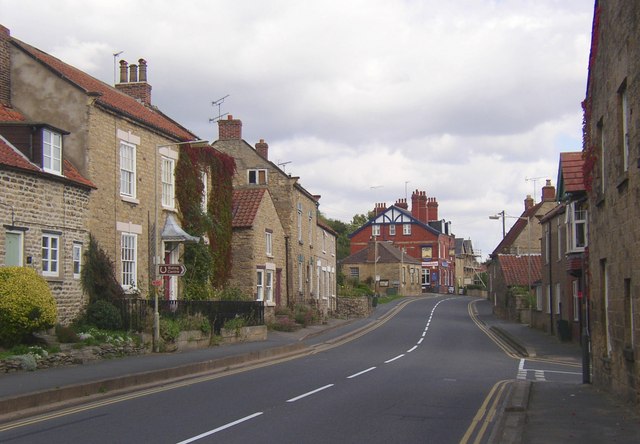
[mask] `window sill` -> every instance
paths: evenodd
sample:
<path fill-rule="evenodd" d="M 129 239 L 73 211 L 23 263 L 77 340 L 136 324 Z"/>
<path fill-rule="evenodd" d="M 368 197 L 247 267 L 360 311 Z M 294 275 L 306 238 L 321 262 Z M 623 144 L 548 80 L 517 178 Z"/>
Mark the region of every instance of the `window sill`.
<path fill-rule="evenodd" d="M 137 205 L 139 205 L 140 201 L 138 199 L 126 196 L 121 195 L 121 200 L 125 202 Z"/>
<path fill-rule="evenodd" d="M 622 192 L 627 188 L 628 184 L 628 172 L 625 172 L 618 178 L 616 186 L 619 192 Z"/>
<path fill-rule="evenodd" d="M 163 205 L 162 206 L 162 210 L 164 211 L 173 212 L 171 213 L 176 213 L 178 212 L 176 207 L 171 207 Z"/>
<path fill-rule="evenodd" d="M 64 278 L 58 275 L 51 276 L 43 275 L 42 276 L 45 281 L 54 283 L 55 282 L 63 282 L 64 280 Z"/>

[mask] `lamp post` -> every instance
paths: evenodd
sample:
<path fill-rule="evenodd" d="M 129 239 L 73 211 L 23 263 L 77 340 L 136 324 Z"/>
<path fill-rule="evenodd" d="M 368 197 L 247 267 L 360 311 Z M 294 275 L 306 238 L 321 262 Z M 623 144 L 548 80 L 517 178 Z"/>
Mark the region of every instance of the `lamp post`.
<path fill-rule="evenodd" d="M 520 220 L 527 220 L 527 245 L 528 249 L 527 256 L 527 296 L 529 305 L 530 313 L 530 321 L 529 326 L 532 327 L 532 304 L 530 299 L 531 293 L 531 256 L 532 252 L 531 233 L 531 216 L 526 217 L 520 216 L 511 216 L 506 214 L 505 209 L 494 215 L 489 216 L 489 219 L 495 220 L 502 219 L 503 233 L 503 240 L 506 236 L 505 227 L 505 218 L 512 218 Z"/>
<path fill-rule="evenodd" d="M 155 278 L 153 282 L 155 287 L 154 296 L 154 332 L 153 339 L 155 352 L 159 352 L 160 325 L 158 293 L 160 288 L 159 282 L 159 275 L 158 266 L 160 263 L 160 250 L 161 248 L 160 235 L 158 227 L 159 218 L 158 201 L 158 183 L 157 179 L 158 165 L 158 153 L 160 149 L 165 148 L 190 144 L 210 144 L 207 140 L 198 139 L 191 141 L 178 142 L 163 144 L 156 144 L 154 154 L 154 231 L 154 254 Z"/>

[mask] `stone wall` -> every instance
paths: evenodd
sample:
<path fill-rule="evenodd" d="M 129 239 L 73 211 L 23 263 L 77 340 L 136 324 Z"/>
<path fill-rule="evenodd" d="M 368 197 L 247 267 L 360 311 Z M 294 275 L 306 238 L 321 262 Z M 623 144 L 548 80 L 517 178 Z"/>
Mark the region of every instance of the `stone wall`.
<path fill-rule="evenodd" d="M 372 303 L 369 297 L 364 296 L 362 297 L 356 297 L 352 298 L 338 297 L 337 302 L 336 317 L 349 319 L 354 318 L 361 318 L 369 316 L 373 311 Z"/>
<path fill-rule="evenodd" d="M 0 233 L 0 263 L 4 264 L 7 231 L 23 232 L 23 264 L 33 268 L 42 275 L 42 233 L 54 233 L 60 235 L 60 251 L 59 274 L 53 277 L 45 277 L 56 301 L 58 312 L 58 323 L 67 324 L 73 320 L 83 308 L 85 303 L 80 280 L 73 272 L 73 244 L 80 244 L 84 250 L 88 245 L 88 233 L 86 229 L 90 193 L 88 189 L 73 186 L 48 178 L 44 175 L 22 173 L 0 168 L 0 201 L 13 208 L 14 218 L 12 223 L 11 212 L 6 208 L 2 208 L 0 222 L 5 226 Z M 7 227 L 13 223 L 18 230 L 11 230 Z"/>

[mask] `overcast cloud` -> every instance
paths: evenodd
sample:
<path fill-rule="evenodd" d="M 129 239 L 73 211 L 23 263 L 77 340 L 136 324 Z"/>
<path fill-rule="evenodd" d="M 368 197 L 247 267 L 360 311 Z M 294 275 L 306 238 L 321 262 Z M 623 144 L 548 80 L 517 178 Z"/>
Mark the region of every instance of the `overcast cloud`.
<path fill-rule="evenodd" d="M 154 104 L 202 138 L 217 139 L 217 125 L 208 121 L 219 114 L 211 102 L 229 94 L 220 109 L 243 121 L 243 136 L 251 145 L 262 138 L 270 144 L 270 160 L 283 164 L 286 171 L 301 178 L 301 184 L 313 194 L 322 194 L 320 210 L 328 217 L 349 222 L 354 214 L 369 212 L 377 201 L 391 204 L 417 188 L 438 199 L 440 217 L 451 221 L 456 237 L 470 238 L 485 258 L 501 240 L 501 224 L 487 217 L 503 209 L 514 217 L 521 214 L 526 194 L 534 194 L 538 201 L 545 178 L 556 182 L 559 152 L 581 150 L 581 104 L 585 93 L 593 4 L 592 0 L 326 0 L 318 3 L 294 0 L 217 1 L 68 1 L 0 0 L 0 21 L 17 38 L 46 51 L 108 83 L 114 84 L 114 53 L 124 51 L 120 57 L 132 64 L 145 57 Z"/>

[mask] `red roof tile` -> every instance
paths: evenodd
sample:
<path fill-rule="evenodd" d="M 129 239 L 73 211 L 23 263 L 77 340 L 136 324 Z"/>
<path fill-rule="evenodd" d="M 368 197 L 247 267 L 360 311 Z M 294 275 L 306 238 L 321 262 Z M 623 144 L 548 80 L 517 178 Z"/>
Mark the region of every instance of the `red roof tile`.
<path fill-rule="evenodd" d="M 262 201 L 266 189 L 262 188 L 254 188 L 250 189 L 233 190 L 233 210 L 232 228 L 248 228 L 252 227 L 260 205 Z"/>
<path fill-rule="evenodd" d="M 0 122 L 9 122 L 20 121 L 24 121 L 27 119 L 21 113 L 13 108 L 0 104 Z"/>
<path fill-rule="evenodd" d="M 558 183 L 562 182 L 564 191 L 569 193 L 574 192 L 585 191 L 583 171 L 584 160 L 582 156 L 582 152 L 564 152 L 560 154 L 560 176 Z"/>
<path fill-rule="evenodd" d="M 56 73 L 82 89 L 88 94 L 98 94 L 97 103 L 126 115 L 132 118 L 162 131 L 184 141 L 196 139 L 195 135 L 162 113 L 152 107 L 147 107 L 130 96 L 70 65 L 38 49 L 16 39 L 12 38 L 14 43 L 33 57 L 44 64 Z"/>
<path fill-rule="evenodd" d="M 505 255 L 499 254 L 497 257 L 504 276 L 506 286 L 522 285 L 527 286 L 541 279 L 541 255 Z"/>

